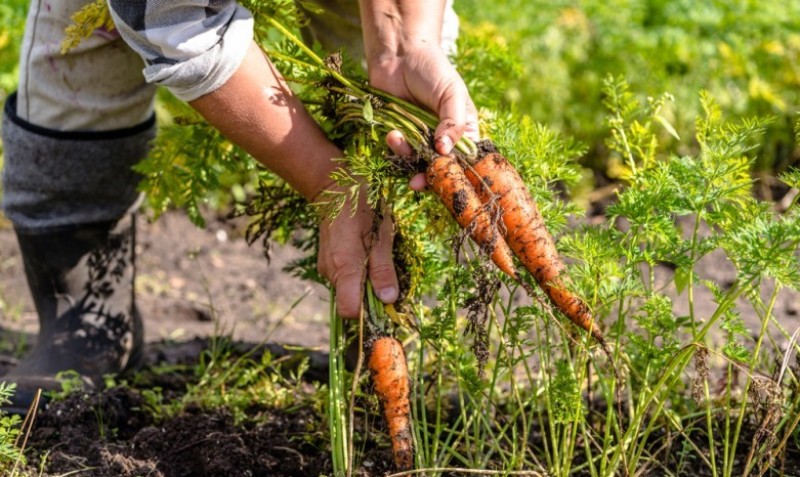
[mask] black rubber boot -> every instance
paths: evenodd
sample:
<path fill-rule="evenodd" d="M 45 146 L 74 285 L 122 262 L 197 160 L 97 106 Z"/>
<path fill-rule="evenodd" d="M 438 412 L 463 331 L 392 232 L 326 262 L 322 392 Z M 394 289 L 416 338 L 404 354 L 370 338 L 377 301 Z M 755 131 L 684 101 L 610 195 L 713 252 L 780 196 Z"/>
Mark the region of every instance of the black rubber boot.
<path fill-rule="evenodd" d="M 29 285 L 38 313 L 40 325 L 39 337 L 35 347 L 3 380 L 18 383 L 13 405 L 4 410 L 16 413 L 26 413 L 38 389 L 61 389 L 56 374 L 69 370 L 77 372 L 88 387 L 102 387 L 104 374 L 117 374 L 136 366 L 142 358 L 143 334 L 142 322 L 134 301 L 134 277 L 135 220 L 130 213 L 119 221 L 91 224 L 33 234 L 16 231 Z"/>
<path fill-rule="evenodd" d="M 137 187 L 140 177 L 132 168 L 148 152 L 148 144 L 155 135 L 155 117 L 123 129 L 105 130 L 58 130 L 31 123 L 17 114 L 16 94 L 12 94 L 5 103 L 2 126 L 4 162 L 2 174 L 3 212 L 15 227 L 31 292 L 39 315 L 40 331 L 37 344 L 30 355 L 1 380 L 16 382 L 18 388 L 10 411 L 25 412 L 37 388 L 58 389 L 62 386 L 55 377 L 61 371 L 76 370 L 88 386 L 101 386 L 104 374 L 121 372 L 135 365 L 142 352 L 142 323 L 134 304 L 134 220 L 131 214 L 139 197 Z"/>

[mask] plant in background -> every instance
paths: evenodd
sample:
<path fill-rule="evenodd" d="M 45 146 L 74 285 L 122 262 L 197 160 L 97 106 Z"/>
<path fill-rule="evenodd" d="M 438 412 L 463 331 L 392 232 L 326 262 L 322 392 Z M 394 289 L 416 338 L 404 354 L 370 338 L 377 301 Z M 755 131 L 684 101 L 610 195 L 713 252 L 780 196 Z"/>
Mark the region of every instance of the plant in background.
<path fill-rule="evenodd" d="M 724 114 L 729 117 L 771 115 L 778 119 L 767 127 L 753 166 L 759 171 L 785 171 L 798 157 L 792 129 L 795 113 L 800 105 L 800 73 L 796 67 L 800 51 L 800 8 L 796 2 L 735 2 L 672 0 L 580 0 L 575 2 L 527 0 L 508 0 L 496 8 L 489 8 L 481 1 L 463 0 L 454 6 L 465 21 L 465 31 L 489 38 L 525 59 L 514 78 L 497 83 L 507 85 L 495 99 L 502 98 L 516 110 L 567 134 L 578 138 L 590 146 L 590 154 L 581 159 L 584 165 L 616 178 L 603 146 L 607 131 L 603 124 L 603 81 L 608 74 L 626 78 L 634 91 L 670 91 L 676 102 L 663 112 L 681 138 L 693 137 L 694 119 L 703 112 L 695 100 L 698 91 L 707 90 L 717 99 Z M 658 132 L 664 146 L 685 155 L 694 145 L 671 138 L 666 130 Z M 768 172 L 761 176 L 766 186 L 776 185 Z"/>

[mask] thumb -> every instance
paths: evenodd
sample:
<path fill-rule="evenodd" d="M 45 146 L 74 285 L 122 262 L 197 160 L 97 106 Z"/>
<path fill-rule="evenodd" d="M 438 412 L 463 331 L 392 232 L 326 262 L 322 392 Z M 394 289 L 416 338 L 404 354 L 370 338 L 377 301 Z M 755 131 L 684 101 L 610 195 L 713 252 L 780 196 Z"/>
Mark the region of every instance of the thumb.
<path fill-rule="evenodd" d="M 455 145 L 461 138 L 467 128 L 468 106 L 471 102 L 467 89 L 460 77 L 456 77 L 449 82 L 440 97 L 439 104 L 437 111 L 440 121 L 434 134 L 435 147 L 438 154 L 449 154 Z"/>

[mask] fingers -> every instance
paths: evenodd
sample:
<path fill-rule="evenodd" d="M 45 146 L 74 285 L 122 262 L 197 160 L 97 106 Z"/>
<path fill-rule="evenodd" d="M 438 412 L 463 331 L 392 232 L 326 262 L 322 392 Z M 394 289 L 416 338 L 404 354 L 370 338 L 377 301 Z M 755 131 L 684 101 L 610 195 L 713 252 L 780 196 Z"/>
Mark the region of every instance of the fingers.
<path fill-rule="evenodd" d="M 368 274 L 378 298 L 385 303 L 392 303 L 398 299 L 399 287 L 392 257 L 393 223 L 388 217 L 382 224 L 368 261 L 366 257 L 373 214 L 367 209 L 363 209 L 353 216 L 347 213 L 340 213 L 333 221 L 324 221 L 320 226 L 320 246 L 318 260 L 318 269 L 321 275 L 327 278 L 336 291 L 336 308 L 340 317 L 347 319 L 358 317 L 362 307 L 365 276 Z"/>
<path fill-rule="evenodd" d="M 398 281 L 392 257 L 393 227 L 392 221 L 387 216 L 381 225 L 377 240 L 372 248 L 369 259 L 368 270 L 368 275 L 377 296 L 383 303 L 393 303 L 397 300 L 399 293 Z"/>
<path fill-rule="evenodd" d="M 410 156 L 413 152 L 411 146 L 407 142 L 400 131 L 396 130 L 393 130 L 386 134 L 386 142 L 390 149 L 396 154 L 400 156 Z"/>
<path fill-rule="evenodd" d="M 477 110 L 471 98 L 468 98 L 467 107 L 467 113 L 466 124 L 464 132 L 464 136 L 475 142 L 479 141 L 480 139 L 479 123 Z"/>
<path fill-rule="evenodd" d="M 341 318 L 348 319 L 353 319 L 358 318 L 362 304 L 364 276 L 363 269 L 359 262 L 359 265 L 350 264 L 337 269 L 333 281 L 334 287 L 336 291 L 335 295 L 337 312 Z"/>
<path fill-rule="evenodd" d="M 409 181 L 409 188 L 413 190 L 418 192 L 426 190 L 428 186 L 426 177 L 424 173 L 420 173 L 413 176 Z"/>
<path fill-rule="evenodd" d="M 460 77 L 455 75 L 441 94 L 437 111 L 440 121 L 434 134 L 434 144 L 436 151 L 440 154 L 449 154 L 467 129 L 472 133 L 477 133 L 477 114 L 470 98 L 466 87 Z"/>
<path fill-rule="evenodd" d="M 335 290 L 336 309 L 339 316 L 346 319 L 357 318 L 361 309 L 364 278 L 364 267 L 365 257 L 363 248 L 357 249 L 349 249 L 345 248 L 331 242 L 331 234 L 326 232 L 323 228 L 328 229 L 333 228 L 324 222 L 321 226 L 321 242 L 318 263 L 319 272 L 332 284 Z"/>

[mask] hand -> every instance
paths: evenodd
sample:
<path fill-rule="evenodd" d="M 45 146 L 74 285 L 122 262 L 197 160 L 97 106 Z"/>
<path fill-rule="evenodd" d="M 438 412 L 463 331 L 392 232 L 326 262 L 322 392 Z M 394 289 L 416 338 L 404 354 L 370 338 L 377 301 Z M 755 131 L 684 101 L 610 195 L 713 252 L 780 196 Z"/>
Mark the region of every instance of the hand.
<path fill-rule="evenodd" d="M 401 55 L 386 57 L 380 57 L 369 65 L 370 82 L 372 86 L 431 109 L 439 116 L 440 122 L 434 134 L 435 147 L 438 154 L 447 154 L 451 152 L 455 143 L 465 134 L 471 139 L 478 140 L 478 122 L 476 109 L 464 82 L 441 48 L 437 44 L 408 50 Z M 386 141 L 390 148 L 398 155 L 410 155 L 412 150 L 399 131 L 392 131 L 387 136 Z M 420 174 L 411 179 L 410 185 L 412 189 L 419 190 L 424 189 L 426 185 L 424 175 Z"/>
<path fill-rule="evenodd" d="M 342 318 L 357 318 L 362 305 L 365 268 L 379 299 L 385 303 L 393 303 L 398 299 L 399 288 L 392 257 L 393 224 L 390 216 L 384 217 L 375 242 L 367 258 L 367 254 L 372 238 L 373 212 L 363 199 L 364 193 L 355 215 L 351 215 L 351 207 L 348 202 L 335 219 L 325 219 L 320 226 L 320 240 L 318 260 L 318 270 L 335 287 L 337 311 Z"/>
<path fill-rule="evenodd" d="M 240 67 L 226 83 L 216 90 L 191 102 L 192 106 L 230 139 L 244 148 L 265 166 L 279 175 L 311 202 L 330 181 L 330 174 L 335 165 L 330 158 L 342 157 L 342 153 L 325 135 L 256 44 L 252 44 Z M 360 309 L 362 288 L 373 214 L 364 202 L 355 216 L 351 216 L 349 204 L 336 220 L 324 221 L 320 227 L 320 245 L 318 269 L 336 288 L 337 309 L 343 317 L 357 317 Z M 391 257 L 393 224 L 388 218 L 380 228 L 379 238 L 369 257 L 368 272 L 379 298 L 386 303 L 395 302 L 399 289 Z"/>

